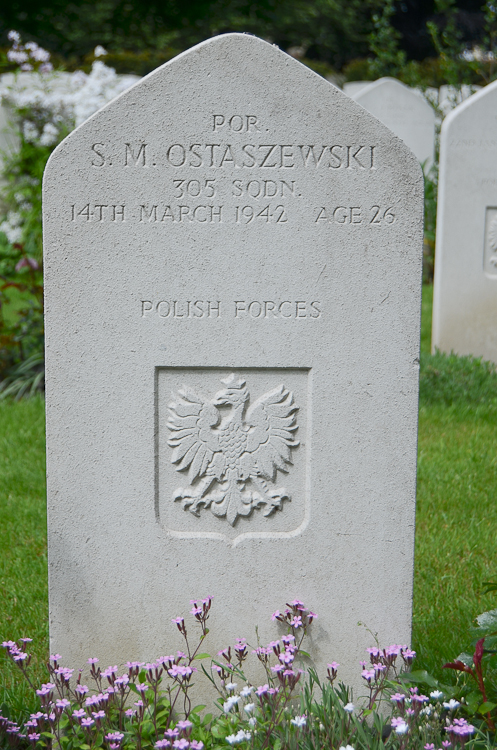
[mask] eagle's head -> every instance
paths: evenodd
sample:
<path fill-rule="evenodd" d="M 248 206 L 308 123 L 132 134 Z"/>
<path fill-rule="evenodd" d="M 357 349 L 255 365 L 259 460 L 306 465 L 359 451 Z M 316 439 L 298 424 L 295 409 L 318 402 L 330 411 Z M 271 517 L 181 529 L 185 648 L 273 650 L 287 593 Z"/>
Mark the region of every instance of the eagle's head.
<path fill-rule="evenodd" d="M 229 377 L 221 381 L 226 387 L 216 393 L 212 403 L 216 406 L 227 405 L 231 405 L 235 407 L 244 405 L 248 399 L 249 395 L 248 391 L 246 387 L 246 382 L 241 379 L 235 382 L 235 376 L 233 372 Z"/>

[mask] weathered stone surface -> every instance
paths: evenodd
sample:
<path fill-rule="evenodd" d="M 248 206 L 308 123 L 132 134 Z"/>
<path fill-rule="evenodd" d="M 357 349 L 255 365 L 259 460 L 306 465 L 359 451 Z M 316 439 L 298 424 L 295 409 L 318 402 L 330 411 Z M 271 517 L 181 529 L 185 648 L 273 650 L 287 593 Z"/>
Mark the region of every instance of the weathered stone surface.
<path fill-rule="evenodd" d="M 421 163 L 426 163 L 428 167 L 433 163 L 434 154 L 435 132 L 435 112 L 420 92 L 407 86 L 396 79 L 390 78 L 381 78 L 374 83 L 349 94 L 352 98 L 382 122 L 407 144 Z"/>
<path fill-rule="evenodd" d="M 441 133 L 441 145 L 434 290 L 432 346 L 443 351 L 480 356 L 497 362 L 497 196 L 497 137 L 495 131 L 495 110 L 497 103 L 497 81 L 472 96 L 454 109 L 444 121 Z"/>
<path fill-rule="evenodd" d="M 380 642 L 407 642 L 410 637 L 414 523 L 423 188 L 420 167 L 403 142 L 339 90 L 268 43 L 247 35 L 229 34 L 207 41 L 159 68 L 72 133 L 54 153 L 47 168 L 44 193 L 47 357 L 47 420 L 51 645 L 76 666 L 92 653 L 108 664 L 153 657 L 182 645 L 170 617 L 185 612 L 192 597 L 214 595 L 208 650 L 213 654 L 242 634 L 254 640 L 255 623 L 263 640 L 277 635 L 269 613 L 296 597 L 319 613 L 308 649 L 320 672 L 332 657 L 342 664 L 341 677 L 352 680 L 370 637 L 358 620 L 378 631 Z"/>

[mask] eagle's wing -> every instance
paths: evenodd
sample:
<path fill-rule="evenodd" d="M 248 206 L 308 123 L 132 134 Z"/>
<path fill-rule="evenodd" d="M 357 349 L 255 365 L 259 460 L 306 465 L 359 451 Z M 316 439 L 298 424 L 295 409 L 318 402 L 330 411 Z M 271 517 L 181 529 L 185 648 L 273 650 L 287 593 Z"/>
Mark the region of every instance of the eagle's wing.
<path fill-rule="evenodd" d="M 170 417 L 167 427 L 173 432 L 167 444 L 174 449 L 171 460 L 175 464 L 178 471 L 189 468 L 188 477 L 191 484 L 197 477 L 204 475 L 215 454 L 220 450 L 218 437 L 213 428 L 219 423 L 220 413 L 214 404 L 200 396 L 192 389 L 185 387 L 178 392 L 178 402 L 169 404 Z"/>
<path fill-rule="evenodd" d="M 287 464 L 291 464 L 291 448 L 299 445 L 293 433 L 297 430 L 296 415 L 298 408 L 293 401 L 293 394 L 282 385 L 258 399 L 247 411 L 246 421 L 251 428 L 248 433 L 246 451 L 244 463 L 250 473 L 260 474 L 265 478 L 274 481 L 277 468 L 287 472 Z M 251 459 L 250 466 L 247 466 L 248 453 Z"/>

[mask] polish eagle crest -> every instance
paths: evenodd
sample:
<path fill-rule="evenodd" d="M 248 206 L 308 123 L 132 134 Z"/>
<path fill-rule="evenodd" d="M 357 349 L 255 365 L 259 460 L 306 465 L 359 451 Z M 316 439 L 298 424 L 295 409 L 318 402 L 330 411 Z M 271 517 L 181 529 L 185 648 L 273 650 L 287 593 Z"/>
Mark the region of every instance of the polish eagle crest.
<path fill-rule="evenodd" d="M 489 228 L 489 243 L 492 254 L 489 259 L 489 263 L 497 267 L 497 216 L 491 222 Z"/>
<path fill-rule="evenodd" d="M 168 444 L 173 450 L 171 460 L 177 471 L 187 473 L 190 486 L 177 488 L 173 494 L 173 501 L 182 500 L 182 508 L 199 517 L 201 508 L 209 508 L 214 515 L 225 518 L 233 527 L 239 516 L 249 516 L 255 508 L 262 508 L 263 516 L 269 516 L 276 510 L 281 510 L 283 501 L 292 499 L 283 487 L 276 487 L 277 471 L 287 472 L 292 462 L 291 453 L 299 444 L 294 434 L 298 427 L 296 420 L 297 407 L 294 403 L 293 394 L 283 384 L 270 390 L 248 407 L 249 392 L 243 379 L 237 379 L 233 373 L 220 382 L 225 386 L 211 398 L 205 398 L 189 387 L 179 390 L 174 403 L 169 404 L 169 419 L 167 426 L 171 432 Z M 220 407 L 232 407 L 222 412 Z"/>

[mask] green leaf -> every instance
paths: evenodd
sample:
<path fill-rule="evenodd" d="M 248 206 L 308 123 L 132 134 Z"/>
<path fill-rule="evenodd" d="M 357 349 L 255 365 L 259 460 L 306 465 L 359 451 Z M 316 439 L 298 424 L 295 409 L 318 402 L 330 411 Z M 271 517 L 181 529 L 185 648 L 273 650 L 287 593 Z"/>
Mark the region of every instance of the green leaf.
<path fill-rule="evenodd" d="M 203 705 L 201 704 L 194 707 L 191 712 L 194 713 L 199 713 L 206 708 L 206 705 Z"/>
<path fill-rule="evenodd" d="M 206 659 L 207 658 L 213 658 L 207 653 L 200 653 L 202 654 L 197 654 L 194 658 L 194 660 Z"/>
<path fill-rule="evenodd" d="M 222 731 L 220 727 L 216 725 L 214 725 L 211 729 L 211 733 L 214 737 L 219 738 L 224 737 L 224 731 Z"/>
<path fill-rule="evenodd" d="M 299 651 L 299 655 L 302 655 L 310 659 L 311 657 L 309 653 L 301 649 Z"/>
<path fill-rule="evenodd" d="M 475 691 L 471 693 L 465 697 L 466 703 L 466 709 L 471 715 L 476 713 L 479 707 L 481 699 L 481 694 Z"/>
<path fill-rule="evenodd" d="M 476 621 L 479 627 L 486 630 L 497 631 L 497 609 L 493 609 L 483 613 L 477 616 Z"/>
<path fill-rule="evenodd" d="M 493 710 L 497 705 L 496 703 L 493 703 L 489 701 L 485 702 L 479 706 L 478 711 L 481 714 L 485 714 Z"/>
<path fill-rule="evenodd" d="M 205 715 L 202 722 L 203 726 L 205 726 L 211 722 L 213 717 L 211 713 L 209 713 Z"/>
<path fill-rule="evenodd" d="M 417 670 L 402 674 L 398 677 L 399 681 L 404 682 L 418 684 L 425 684 L 431 687 L 435 688 L 439 687 L 439 682 L 425 670 Z"/>

